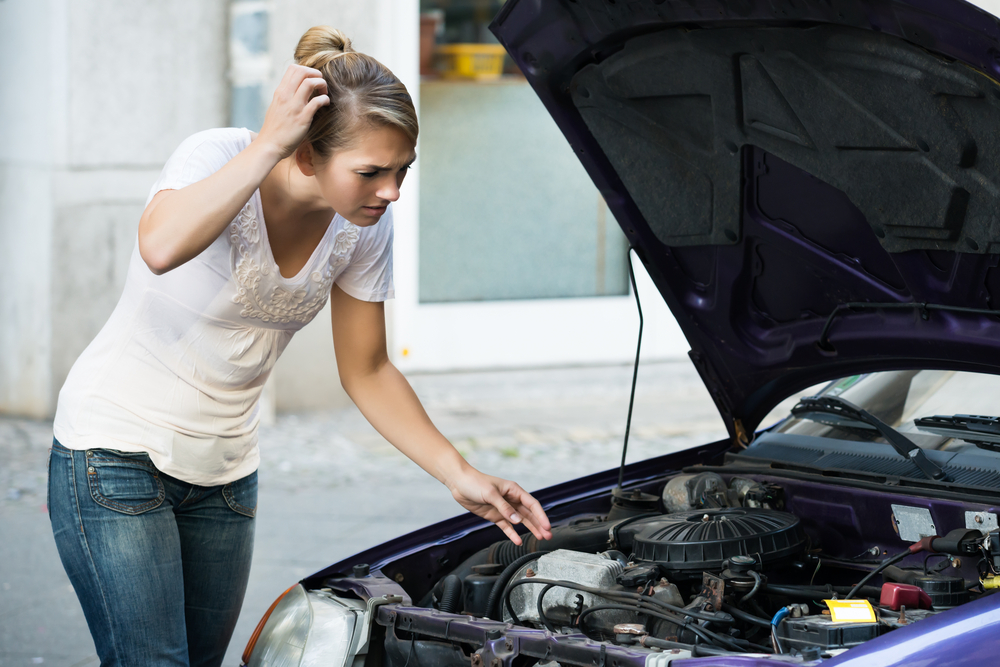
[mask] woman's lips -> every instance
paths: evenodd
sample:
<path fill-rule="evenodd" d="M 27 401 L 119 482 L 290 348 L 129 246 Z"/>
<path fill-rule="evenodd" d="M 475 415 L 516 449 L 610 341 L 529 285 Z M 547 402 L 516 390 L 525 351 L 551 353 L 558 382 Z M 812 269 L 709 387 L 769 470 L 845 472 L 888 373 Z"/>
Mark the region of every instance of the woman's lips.
<path fill-rule="evenodd" d="M 388 206 L 362 206 L 363 210 L 368 213 L 372 215 L 380 215 L 384 213 L 387 207 Z"/>

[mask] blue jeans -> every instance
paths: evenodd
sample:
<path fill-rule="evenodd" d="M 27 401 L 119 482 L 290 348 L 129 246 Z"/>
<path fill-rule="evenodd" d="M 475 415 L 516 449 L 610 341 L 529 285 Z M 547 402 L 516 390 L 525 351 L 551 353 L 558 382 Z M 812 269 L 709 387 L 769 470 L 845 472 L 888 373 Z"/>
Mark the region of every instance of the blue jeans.
<path fill-rule="evenodd" d="M 224 486 L 204 487 L 190 484 L 158 472 L 146 454 L 97 449 L 82 451 L 68 450 L 54 440 L 49 463 L 49 511 L 59 555 L 81 603 L 103 667 L 220 666 L 238 618 L 247 583 L 252 555 L 257 489 L 257 472 Z"/>

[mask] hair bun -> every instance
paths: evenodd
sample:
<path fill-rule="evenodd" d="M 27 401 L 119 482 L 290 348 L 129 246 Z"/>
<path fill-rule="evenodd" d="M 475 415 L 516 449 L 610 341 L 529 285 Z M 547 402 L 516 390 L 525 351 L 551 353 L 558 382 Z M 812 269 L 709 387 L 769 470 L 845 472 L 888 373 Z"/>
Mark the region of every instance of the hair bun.
<path fill-rule="evenodd" d="M 350 39 L 340 30 L 327 26 L 316 26 L 309 29 L 300 39 L 295 50 L 294 57 L 297 64 L 318 69 L 323 67 L 335 58 L 345 53 L 354 52 Z"/>

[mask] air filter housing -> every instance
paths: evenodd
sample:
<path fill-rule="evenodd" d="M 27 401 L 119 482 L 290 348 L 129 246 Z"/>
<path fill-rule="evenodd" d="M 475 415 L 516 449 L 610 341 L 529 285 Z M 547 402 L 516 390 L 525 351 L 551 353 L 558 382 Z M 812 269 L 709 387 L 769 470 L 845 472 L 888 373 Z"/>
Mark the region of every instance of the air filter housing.
<path fill-rule="evenodd" d="M 682 512 L 639 520 L 622 528 L 619 538 L 624 544 L 630 535 L 633 559 L 638 562 L 656 562 L 667 574 L 697 576 L 704 571 L 720 571 L 726 559 L 740 555 L 752 556 L 764 566 L 797 554 L 803 550 L 806 539 L 798 518 L 789 513 L 762 509 L 736 508 L 723 508 L 711 510 Z"/>

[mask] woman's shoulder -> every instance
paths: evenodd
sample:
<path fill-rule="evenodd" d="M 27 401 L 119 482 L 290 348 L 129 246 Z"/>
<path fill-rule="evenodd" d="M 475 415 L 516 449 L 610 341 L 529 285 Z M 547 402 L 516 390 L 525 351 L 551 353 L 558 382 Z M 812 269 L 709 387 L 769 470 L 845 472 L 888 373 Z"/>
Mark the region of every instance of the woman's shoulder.
<path fill-rule="evenodd" d="M 252 139 L 251 132 L 245 128 L 229 128 L 214 128 L 201 131 L 191 135 L 182 141 L 176 150 L 174 155 L 189 155 L 202 151 L 208 151 L 228 154 L 233 157 L 249 145 Z"/>
<path fill-rule="evenodd" d="M 244 128 L 215 128 L 198 132 L 184 139 L 166 162 L 159 178 L 151 189 L 147 204 L 158 191 L 166 189 L 179 189 L 203 179 L 220 169 L 248 146 L 251 140 L 250 132 Z"/>

